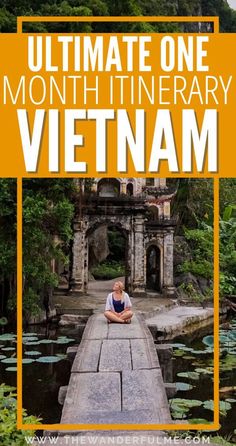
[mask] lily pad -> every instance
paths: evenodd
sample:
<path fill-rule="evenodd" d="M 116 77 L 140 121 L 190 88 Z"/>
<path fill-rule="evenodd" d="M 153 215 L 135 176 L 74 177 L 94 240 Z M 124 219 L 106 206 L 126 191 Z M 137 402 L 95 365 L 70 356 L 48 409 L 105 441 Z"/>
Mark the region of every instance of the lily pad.
<path fill-rule="evenodd" d="M 193 385 L 187 383 L 181 382 L 176 382 L 176 387 L 177 391 L 187 391 L 192 389 L 193 387 Z"/>
<path fill-rule="evenodd" d="M 236 403 L 236 399 L 230 398 L 228 398 L 224 401 L 231 403 Z"/>
<path fill-rule="evenodd" d="M 231 407 L 232 407 L 230 403 L 225 401 L 220 401 L 220 408 L 219 408 L 221 416 L 225 416 L 227 415 L 227 411 L 231 409 Z M 204 408 L 209 410 L 214 411 L 214 406 L 215 408 L 214 401 L 212 400 L 208 400 L 203 402 L 203 406 Z"/>
<path fill-rule="evenodd" d="M 236 350 L 229 349 L 228 352 L 230 355 L 236 355 Z"/>
<path fill-rule="evenodd" d="M 27 341 L 23 343 L 25 344 L 23 345 L 30 346 L 35 346 L 40 344 L 41 342 L 42 341 L 38 341 L 32 342 Z"/>
<path fill-rule="evenodd" d="M 37 356 L 43 354 L 41 352 L 37 351 L 33 351 L 35 350 L 31 351 L 25 351 L 25 354 L 31 356 Z"/>
<path fill-rule="evenodd" d="M 191 418 L 193 419 L 188 419 L 188 423 L 193 424 L 211 424 L 212 422 L 208 420 L 200 418 Z"/>
<path fill-rule="evenodd" d="M 11 364 L 15 364 L 17 363 L 17 359 L 15 358 L 13 358 L 9 357 L 11 358 L 2 359 L 1 362 L 4 363 L 9 364 L 7 363 Z"/>
<path fill-rule="evenodd" d="M 185 352 L 183 350 L 179 349 L 176 350 L 175 349 L 173 353 L 175 357 L 180 357 L 184 356 Z"/>
<path fill-rule="evenodd" d="M 37 336 L 36 333 L 31 333 L 33 332 L 29 333 L 23 333 L 23 337 L 36 337 Z"/>
<path fill-rule="evenodd" d="M 228 336 L 228 334 L 226 335 L 220 335 L 219 337 L 220 343 L 224 344 L 229 342 L 230 340 Z"/>
<path fill-rule="evenodd" d="M 194 380 L 198 380 L 200 375 L 199 373 L 195 372 L 181 372 L 177 373 L 177 376 L 184 378 L 188 378 Z"/>
<path fill-rule="evenodd" d="M 39 344 L 50 344 L 55 343 L 55 340 L 49 339 L 43 339 L 39 341 Z"/>
<path fill-rule="evenodd" d="M 214 339 L 213 335 L 207 335 L 209 336 L 205 336 L 202 341 L 205 345 L 212 347 L 213 347 L 214 343 Z"/>
<path fill-rule="evenodd" d="M 2 360 L 6 358 L 6 356 L 4 355 L 0 355 L 0 360 Z"/>
<path fill-rule="evenodd" d="M 212 369 L 213 368 L 204 368 L 206 369 L 202 368 L 197 368 L 196 367 L 195 372 L 202 374 L 200 373 L 205 374 L 212 374 L 214 373 Z"/>
<path fill-rule="evenodd" d="M 186 344 L 180 343 L 173 343 L 169 345 L 173 348 L 178 348 L 178 349 L 186 346 L 184 345 Z"/>
<path fill-rule="evenodd" d="M 233 340 L 236 341 L 236 330 L 232 330 L 234 331 L 229 332 L 228 337 Z"/>
<path fill-rule="evenodd" d="M 55 341 L 53 341 L 57 344 L 66 344 L 72 342 L 76 341 L 74 340 L 76 339 L 68 338 L 60 338 L 59 340 L 59 338 Z"/>
<path fill-rule="evenodd" d="M 44 363 L 55 363 L 60 361 L 61 359 L 60 357 L 56 356 L 43 356 L 41 357 L 36 359 L 37 362 Z"/>
<path fill-rule="evenodd" d="M 194 400 L 178 398 L 175 398 L 170 400 L 171 408 L 173 403 L 176 407 L 177 406 L 187 409 L 194 407 L 200 407 L 203 403 L 202 401 L 198 400 Z"/>
<path fill-rule="evenodd" d="M 7 367 L 5 370 L 7 371 L 16 372 L 17 372 L 17 367 Z"/>
<path fill-rule="evenodd" d="M 16 336 L 15 334 L 8 333 L 0 335 L 0 340 L 5 341 L 11 341 L 15 340 Z"/>
<path fill-rule="evenodd" d="M 23 342 L 24 344 L 28 342 L 33 342 L 38 341 L 38 337 L 23 337 Z"/>
<path fill-rule="evenodd" d="M 208 349 L 204 350 L 193 350 L 192 353 L 196 355 L 201 355 L 211 353 L 213 352 L 213 349 L 208 350 Z"/>
<path fill-rule="evenodd" d="M 22 359 L 22 364 L 30 364 L 34 362 L 35 362 L 35 360 L 30 358 L 26 358 Z"/>
<path fill-rule="evenodd" d="M 185 412 L 180 411 L 176 410 L 172 410 L 171 413 L 173 419 L 178 420 L 186 419 L 187 417 L 185 413 Z"/>
<path fill-rule="evenodd" d="M 15 347 L 6 347 L 2 348 L 2 351 L 14 351 L 15 349 Z"/>

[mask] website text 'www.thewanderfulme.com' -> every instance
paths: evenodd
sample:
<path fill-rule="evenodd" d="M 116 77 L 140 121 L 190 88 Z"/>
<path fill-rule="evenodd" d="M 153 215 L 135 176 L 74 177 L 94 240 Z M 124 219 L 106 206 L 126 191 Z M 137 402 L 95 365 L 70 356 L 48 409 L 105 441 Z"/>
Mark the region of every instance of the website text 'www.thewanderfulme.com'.
<path fill-rule="evenodd" d="M 26 444 L 35 446 L 40 445 L 47 445 L 45 446 L 54 445 L 68 446 L 77 445 L 144 445 L 179 445 L 183 444 L 190 445 L 201 445 L 210 444 L 210 437 L 204 436 L 200 438 L 199 436 L 192 437 L 188 436 L 182 438 L 179 436 L 172 437 L 142 436 L 78 436 L 71 436 L 67 435 L 62 437 L 47 437 L 49 436 L 42 437 L 32 436 L 34 437 L 26 436 L 25 439 Z"/>

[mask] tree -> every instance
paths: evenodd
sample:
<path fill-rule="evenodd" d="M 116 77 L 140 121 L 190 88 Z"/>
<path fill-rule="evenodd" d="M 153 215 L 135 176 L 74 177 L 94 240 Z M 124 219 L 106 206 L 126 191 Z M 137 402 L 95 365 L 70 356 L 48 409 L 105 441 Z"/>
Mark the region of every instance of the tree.
<path fill-rule="evenodd" d="M 220 293 L 222 297 L 236 295 L 236 179 L 234 178 L 220 179 L 220 253 Z"/>
<path fill-rule="evenodd" d="M 37 314 L 39 307 L 44 306 L 47 311 L 49 301 L 50 293 L 53 288 L 58 285 L 58 275 L 52 271 L 52 261 L 57 260 L 66 265 L 69 261 L 69 246 L 73 235 L 72 224 L 74 213 L 73 197 L 75 192 L 75 186 L 72 179 L 26 179 L 23 185 L 23 254 L 24 294 L 23 307 L 26 315 L 33 314 Z"/>
<path fill-rule="evenodd" d="M 16 301 L 16 180 L 12 179 L 0 179 L 0 287 L 1 291 L 0 296 L 0 307 L 2 315 L 7 315 L 7 308 L 10 304 L 11 301 Z"/>

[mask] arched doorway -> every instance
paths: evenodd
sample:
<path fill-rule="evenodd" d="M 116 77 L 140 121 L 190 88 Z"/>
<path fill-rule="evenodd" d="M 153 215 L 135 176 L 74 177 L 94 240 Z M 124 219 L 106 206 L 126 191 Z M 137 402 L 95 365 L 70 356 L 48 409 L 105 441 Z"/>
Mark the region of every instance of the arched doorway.
<path fill-rule="evenodd" d="M 134 187 L 132 183 L 128 183 L 127 186 L 127 195 L 129 196 L 133 196 L 134 192 Z"/>
<path fill-rule="evenodd" d="M 113 178 L 102 178 L 98 183 L 97 189 L 99 197 L 108 197 L 106 198 L 116 197 L 120 195 L 120 183 L 117 179 Z"/>
<path fill-rule="evenodd" d="M 129 237 L 128 232 L 116 223 L 112 224 L 109 221 L 98 226 L 93 227 L 87 232 L 88 260 L 88 286 L 91 291 L 96 285 L 93 281 L 99 282 L 102 287 L 111 286 L 109 282 L 122 277 L 125 284 L 125 288 L 128 292 L 129 286 L 130 272 L 128 255 L 129 249 Z"/>
<path fill-rule="evenodd" d="M 158 291 L 161 291 L 160 268 L 160 261 L 161 257 L 160 254 L 160 250 L 157 245 L 152 245 L 148 247 L 146 256 L 147 260 L 146 265 L 146 279 L 147 289 Z"/>

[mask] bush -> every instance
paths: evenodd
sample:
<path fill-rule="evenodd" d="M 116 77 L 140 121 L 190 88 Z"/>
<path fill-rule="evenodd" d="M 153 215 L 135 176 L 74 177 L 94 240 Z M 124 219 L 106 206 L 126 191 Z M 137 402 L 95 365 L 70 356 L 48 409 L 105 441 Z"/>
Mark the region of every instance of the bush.
<path fill-rule="evenodd" d="M 16 419 L 17 415 L 17 405 L 15 389 L 14 387 L 11 387 L 1 383 L 0 388 L 0 444 L 3 446 L 26 446 L 25 438 L 27 435 L 32 437 L 34 433 L 31 429 L 30 431 L 24 430 L 18 430 L 16 425 L 17 421 Z M 25 410 L 23 410 L 23 420 L 25 424 L 39 424 L 40 420 L 33 416 L 28 416 Z"/>
<path fill-rule="evenodd" d="M 91 272 L 96 280 L 107 280 L 112 279 L 125 275 L 125 267 L 123 263 L 113 261 L 109 262 L 104 261 L 99 264 L 91 269 Z"/>

